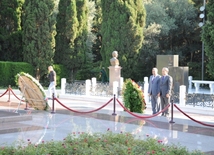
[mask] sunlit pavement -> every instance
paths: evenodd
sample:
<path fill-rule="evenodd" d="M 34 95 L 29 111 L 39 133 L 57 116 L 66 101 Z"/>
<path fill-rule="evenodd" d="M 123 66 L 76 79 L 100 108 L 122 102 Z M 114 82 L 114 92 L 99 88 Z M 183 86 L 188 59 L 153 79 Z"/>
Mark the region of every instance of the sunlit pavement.
<path fill-rule="evenodd" d="M 140 114 L 134 113 L 135 117 L 124 110 L 116 100 L 115 110 L 114 107 L 113 100 L 106 106 L 100 110 L 90 113 L 85 113 L 97 109 L 98 109 L 114 97 L 105 97 L 78 95 L 67 94 L 65 95 L 59 95 L 58 101 L 69 109 L 76 111 L 77 112 L 72 112 L 66 109 L 55 100 L 54 103 L 55 109 L 47 111 L 39 111 L 32 109 L 28 110 L 24 110 L 25 106 L 25 103 L 21 103 L 19 110 L 17 112 L 17 107 L 20 101 L 10 94 L 10 102 L 7 102 L 9 98 L 8 93 L 0 98 L 1 106 L 0 116 L 1 120 L 0 135 L 0 146 L 8 145 L 13 143 L 17 145 L 17 141 L 28 142 L 28 139 L 35 144 L 43 141 L 58 140 L 62 140 L 69 134 L 79 134 L 83 132 L 92 133 L 99 132 L 104 133 L 110 131 L 118 133 L 125 132 L 129 132 L 133 134 L 138 138 L 144 139 L 148 137 L 153 137 L 167 144 L 178 144 L 182 146 L 186 146 L 189 150 L 200 150 L 208 154 L 214 154 L 213 142 L 214 140 L 214 113 L 212 108 L 186 106 L 182 107 L 176 104 L 184 113 L 195 120 L 195 122 L 183 114 L 173 106 L 173 117 L 164 117 L 159 115 L 154 117 L 151 116 L 151 105 L 147 103 L 147 108 L 144 112 L 144 114 Z M 23 116 L 20 121 L 18 118 L 10 121 L 8 117 L 15 117 L 11 115 Z M 17 90 L 13 90 L 16 95 L 21 98 L 21 93 Z M 53 101 L 48 100 L 50 107 L 52 107 Z M 5 90 L 0 90 L 0 94 L 4 94 Z M 120 97 L 118 99 L 122 104 L 122 98 Z"/>

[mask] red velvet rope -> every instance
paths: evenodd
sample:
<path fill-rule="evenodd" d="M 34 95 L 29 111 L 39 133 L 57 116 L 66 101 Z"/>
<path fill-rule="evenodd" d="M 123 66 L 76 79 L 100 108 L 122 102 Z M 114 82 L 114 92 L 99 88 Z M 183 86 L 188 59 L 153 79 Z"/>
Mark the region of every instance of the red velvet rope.
<path fill-rule="evenodd" d="M 61 103 L 56 97 L 55 99 L 60 105 L 69 110 L 76 113 L 83 113 L 81 114 L 91 113 L 99 110 L 103 108 L 109 104 L 113 99 L 114 98 L 111 99 L 105 104 L 99 108 L 94 110 L 83 112 L 77 111 L 70 108 Z"/>
<path fill-rule="evenodd" d="M 19 98 L 17 96 L 13 91 L 13 90 L 9 88 L 12 93 L 17 99 L 23 101 L 21 102 L 25 102 L 25 100 L 22 100 Z"/>
<path fill-rule="evenodd" d="M 178 107 L 176 107 L 178 106 L 174 104 L 175 107 L 182 113 L 190 119 L 196 122 L 205 126 L 214 127 L 214 125 L 204 123 L 194 119 L 185 113 Z"/>
<path fill-rule="evenodd" d="M 117 98 L 117 102 L 122 106 L 122 108 L 130 114 L 136 117 L 141 118 L 151 118 L 156 116 L 165 111 L 170 105 L 170 104 L 167 106 L 161 111 L 153 115 L 149 116 L 143 116 L 137 115 L 129 111 Z"/>
<path fill-rule="evenodd" d="M 4 96 L 9 90 L 9 88 L 0 96 L 0 97 Z"/>

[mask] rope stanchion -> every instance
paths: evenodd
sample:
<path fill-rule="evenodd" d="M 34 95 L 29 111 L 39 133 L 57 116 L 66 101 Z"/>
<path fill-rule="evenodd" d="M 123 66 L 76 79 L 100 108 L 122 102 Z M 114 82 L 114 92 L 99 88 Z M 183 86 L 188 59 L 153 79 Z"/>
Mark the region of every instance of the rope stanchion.
<path fill-rule="evenodd" d="M 118 115 L 115 113 L 116 105 L 116 98 L 115 97 L 116 95 L 114 93 L 113 104 L 113 111 L 112 115 Z"/>
<path fill-rule="evenodd" d="M 170 119 L 169 123 L 175 123 L 173 120 L 173 98 L 171 101 L 171 121 Z"/>
<path fill-rule="evenodd" d="M 8 91 L 9 91 L 8 100 L 7 102 L 10 102 L 10 96 L 11 86 L 9 84 Z"/>
<path fill-rule="evenodd" d="M 25 100 L 21 99 L 14 93 L 12 89 L 10 89 L 11 93 L 19 100 L 23 102 L 25 102 Z"/>
<path fill-rule="evenodd" d="M 113 99 L 114 98 L 111 99 L 105 104 L 99 108 L 94 110 L 83 112 L 77 111 L 70 108 L 61 103 L 57 98 L 54 99 L 62 106 L 68 110 L 72 111 L 72 112 L 86 114 L 87 113 L 91 113 L 99 110 L 103 108 L 109 104 Z"/>
<path fill-rule="evenodd" d="M 129 111 L 117 98 L 117 101 L 125 111 L 126 111 L 130 114 L 138 118 L 147 119 L 145 118 L 150 118 L 154 117 L 158 115 L 167 109 L 170 105 L 170 104 L 167 106 L 161 111 L 153 115 L 149 116 L 143 116 L 137 115 Z"/>
<path fill-rule="evenodd" d="M 55 113 L 54 100 L 55 100 L 54 93 L 52 95 L 52 109 L 51 113 L 54 114 L 55 114 Z"/>
<path fill-rule="evenodd" d="M 190 119 L 200 124 L 205 126 L 214 127 L 214 125 L 209 124 L 205 123 L 199 121 L 194 119 L 182 111 L 178 106 L 174 104 L 174 105 L 179 111 Z"/>
<path fill-rule="evenodd" d="M 26 105 L 28 104 L 26 100 L 26 102 L 24 110 L 29 110 L 28 106 Z"/>
<path fill-rule="evenodd" d="M 9 87 L 0 97 L 0 98 L 6 94 L 9 90 Z"/>

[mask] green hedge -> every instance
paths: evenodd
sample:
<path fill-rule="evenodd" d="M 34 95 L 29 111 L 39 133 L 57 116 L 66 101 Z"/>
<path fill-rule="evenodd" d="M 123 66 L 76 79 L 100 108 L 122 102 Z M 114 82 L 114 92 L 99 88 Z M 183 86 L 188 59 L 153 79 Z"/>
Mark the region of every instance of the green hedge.
<path fill-rule="evenodd" d="M 19 73 L 22 72 L 27 73 L 34 77 L 34 70 L 32 65 L 28 63 L 24 62 L 16 62 L 0 61 L 0 87 L 8 87 L 10 84 L 12 88 L 13 87 L 17 87 L 15 80 L 15 76 Z M 56 71 L 57 75 L 57 85 L 60 86 L 61 86 L 61 78 L 66 78 L 68 77 L 68 73 L 66 69 L 63 65 L 54 65 L 54 70 Z M 49 81 L 47 78 L 47 76 L 45 76 L 41 79 L 40 80 L 40 84 L 41 82 L 42 86 L 47 86 L 49 85 Z"/>
<path fill-rule="evenodd" d="M 12 62 L 4 61 L 0 61 L 0 86 L 5 87 L 10 86 L 8 85 L 15 86 L 16 86 L 15 79 L 16 74 L 20 72 L 30 73 L 28 74 L 32 75 L 33 73 L 33 68 L 29 63 L 21 62 Z"/>

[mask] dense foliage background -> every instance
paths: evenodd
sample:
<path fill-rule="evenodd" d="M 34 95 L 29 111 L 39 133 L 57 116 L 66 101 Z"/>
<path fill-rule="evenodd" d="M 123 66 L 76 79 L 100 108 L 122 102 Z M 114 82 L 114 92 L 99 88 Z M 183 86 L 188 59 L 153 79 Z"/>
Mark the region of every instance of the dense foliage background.
<path fill-rule="evenodd" d="M 83 80 L 93 77 L 98 77 L 100 71 L 102 67 L 107 68 L 110 64 L 111 53 L 116 49 L 119 53 L 119 60 L 122 67 L 122 76 L 126 78 L 131 78 L 137 81 L 143 81 L 143 77 L 151 75 L 151 68 L 156 66 L 156 55 L 179 55 L 179 66 L 189 66 L 189 75 L 192 75 L 194 79 L 201 79 L 202 51 L 202 35 L 205 46 L 204 71 L 204 80 L 214 80 L 213 76 L 214 74 L 213 67 L 214 60 L 212 55 L 213 33 L 213 0 L 206 1 L 206 22 L 203 30 L 198 26 L 200 10 L 199 9 L 204 3 L 200 0 L 116 0 L 25 0 L 0 0 L 0 61 L 27 62 L 33 66 L 33 76 L 42 81 L 47 73 L 47 66 L 55 64 L 59 64 L 65 66 L 67 71 L 68 80 Z"/>

